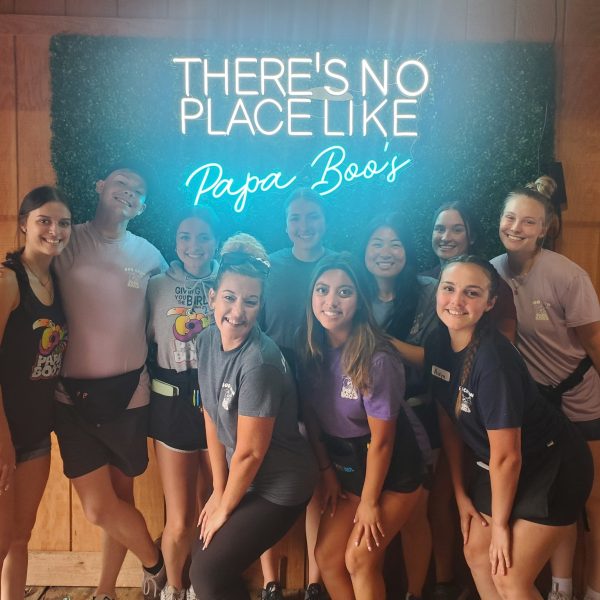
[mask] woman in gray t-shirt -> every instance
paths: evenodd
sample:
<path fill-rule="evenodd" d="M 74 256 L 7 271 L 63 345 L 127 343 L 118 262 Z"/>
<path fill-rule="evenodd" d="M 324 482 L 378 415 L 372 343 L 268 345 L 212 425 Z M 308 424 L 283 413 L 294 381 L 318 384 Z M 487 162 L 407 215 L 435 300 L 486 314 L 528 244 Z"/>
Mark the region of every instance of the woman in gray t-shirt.
<path fill-rule="evenodd" d="M 213 476 L 213 492 L 200 516 L 200 539 L 194 546 L 190 576 L 195 593 L 200 600 L 249 598 L 241 575 L 264 551 L 278 541 L 291 527 L 310 499 L 316 480 L 316 464 L 307 442 L 300 436 L 297 420 L 297 401 L 294 381 L 287 364 L 276 344 L 261 331 L 256 322 L 260 309 L 264 282 L 269 272 L 269 264 L 263 247 L 250 235 L 238 234 L 225 242 L 214 287 L 209 294 L 215 322 L 197 337 L 197 359 L 205 371 L 199 383 L 205 418 L 207 441 Z"/>

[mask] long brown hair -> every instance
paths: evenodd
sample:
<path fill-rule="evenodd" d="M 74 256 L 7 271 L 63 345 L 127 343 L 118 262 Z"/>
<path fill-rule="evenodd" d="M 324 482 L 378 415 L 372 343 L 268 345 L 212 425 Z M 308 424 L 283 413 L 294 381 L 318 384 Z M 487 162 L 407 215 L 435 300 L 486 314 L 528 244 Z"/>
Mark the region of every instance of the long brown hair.
<path fill-rule="evenodd" d="M 389 338 L 384 334 L 378 326 L 372 314 L 364 273 L 350 253 L 344 252 L 323 257 L 317 264 L 313 272 L 306 309 L 306 319 L 301 330 L 301 340 L 300 357 L 306 373 L 319 372 L 323 366 L 327 339 L 326 331 L 315 316 L 312 307 L 312 297 L 316 283 L 323 272 L 340 269 L 346 273 L 355 287 L 357 295 L 357 305 L 349 337 L 344 346 L 342 357 L 342 367 L 344 372 L 351 380 L 353 385 L 362 393 L 368 393 L 372 386 L 371 371 L 373 357 L 376 352 L 383 351 L 395 352 Z"/>
<path fill-rule="evenodd" d="M 460 374 L 459 383 L 455 405 L 455 414 L 457 418 L 461 415 L 462 389 L 467 383 L 470 376 L 477 351 L 479 348 L 482 338 L 492 325 L 488 312 L 486 312 L 477 323 L 472 338 L 467 347 Z M 487 261 L 475 255 L 463 255 L 451 259 L 445 263 L 442 267 L 440 275 L 440 283 L 442 280 L 442 275 L 447 268 L 457 263 L 470 264 L 477 266 L 485 273 L 489 280 L 490 284 L 488 301 L 497 298 L 500 281 L 500 277 L 493 265 Z"/>

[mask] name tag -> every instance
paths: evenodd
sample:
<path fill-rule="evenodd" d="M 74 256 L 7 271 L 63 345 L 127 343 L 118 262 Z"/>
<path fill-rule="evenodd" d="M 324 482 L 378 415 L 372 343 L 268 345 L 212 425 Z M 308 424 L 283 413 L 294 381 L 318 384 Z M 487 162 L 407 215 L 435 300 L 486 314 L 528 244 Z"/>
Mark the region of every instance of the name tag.
<path fill-rule="evenodd" d="M 441 368 L 434 365 L 432 365 L 431 373 L 436 377 L 448 382 L 450 381 L 450 373 L 447 371 Z"/>

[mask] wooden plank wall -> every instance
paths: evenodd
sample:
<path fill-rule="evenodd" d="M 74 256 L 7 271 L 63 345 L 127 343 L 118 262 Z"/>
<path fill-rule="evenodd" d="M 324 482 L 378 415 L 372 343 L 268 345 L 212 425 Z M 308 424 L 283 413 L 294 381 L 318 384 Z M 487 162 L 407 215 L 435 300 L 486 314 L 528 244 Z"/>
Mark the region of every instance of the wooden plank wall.
<path fill-rule="evenodd" d="M 323 43 L 346 41 L 368 44 L 393 38 L 430 44 L 440 41 L 530 41 L 555 43 L 558 63 L 556 138 L 556 157 L 563 162 L 569 201 L 560 249 L 589 272 L 598 290 L 600 284 L 600 130 L 600 4 L 597 0 L 402 0 L 328 0 L 305 0 L 301 3 L 282 0 L 43 0 L 0 0 L 0 254 L 16 246 L 16 216 L 19 199 L 32 187 L 55 181 L 50 162 L 50 94 L 48 44 L 53 33 L 70 32 L 97 35 L 186 36 L 225 41 L 270 39 Z M 83 517 L 78 500 L 61 472 L 63 466 L 55 449 L 50 481 L 43 500 L 31 545 L 33 552 L 29 577 L 31 584 L 93 585 L 97 577 L 99 534 Z M 136 498 L 155 536 L 161 531 L 164 513 L 158 477 L 153 461 L 147 473 L 136 482 Z M 292 588 L 302 586 L 304 563 L 301 526 L 283 544 L 288 561 L 287 584 Z M 138 567 L 129 559 L 121 577 L 121 585 L 138 585 Z M 262 581 L 256 568 L 250 577 L 257 588 Z"/>

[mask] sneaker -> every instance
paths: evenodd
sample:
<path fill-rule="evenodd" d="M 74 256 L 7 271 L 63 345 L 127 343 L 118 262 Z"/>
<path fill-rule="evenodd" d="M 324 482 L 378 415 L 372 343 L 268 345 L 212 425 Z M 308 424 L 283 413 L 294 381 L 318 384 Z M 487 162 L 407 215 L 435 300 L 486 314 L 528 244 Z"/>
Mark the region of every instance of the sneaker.
<path fill-rule="evenodd" d="M 186 588 L 179 590 L 173 586 L 167 584 L 160 592 L 160 600 L 186 600 L 186 594 L 187 592 Z"/>
<path fill-rule="evenodd" d="M 453 582 L 446 583 L 436 583 L 434 587 L 432 596 L 432 600 L 458 600 L 461 594 L 461 591 L 458 585 Z"/>
<path fill-rule="evenodd" d="M 273 581 L 268 583 L 266 587 L 261 590 L 261 600 L 284 600 L 282 589 L 280 583 L 276 581 Z"/>
<path fill-rule="evenodd" d="M 190 585 L 186 592 L 186 600 L 198 600 L 194 590 L 192 586 Z"/>
<path fill-rule="evenodd" d="M 164 563 L 159 572 L 154 576 L 143 568 L 143 573 L 142 590 L 144 598 L 148 600 L 159 600 L 162 589 L 165 587 L 167 578 L 166 573 L 166 567 Z"/>
<path fill-rule="evenodd" d="M 563 591 L 558 591 L 558 584 L 555 584 L 555 588 L 550 591 L 548 595 L 547 600 L 574 600 L 572 596 Z"/>
<path fill-rule="evenodd" d="M 304 600 L 328 600 L 329 597 L 324 588 L 321 584 L 317 583 L 313 583 L 308 585 L 305 591 Z"/>

